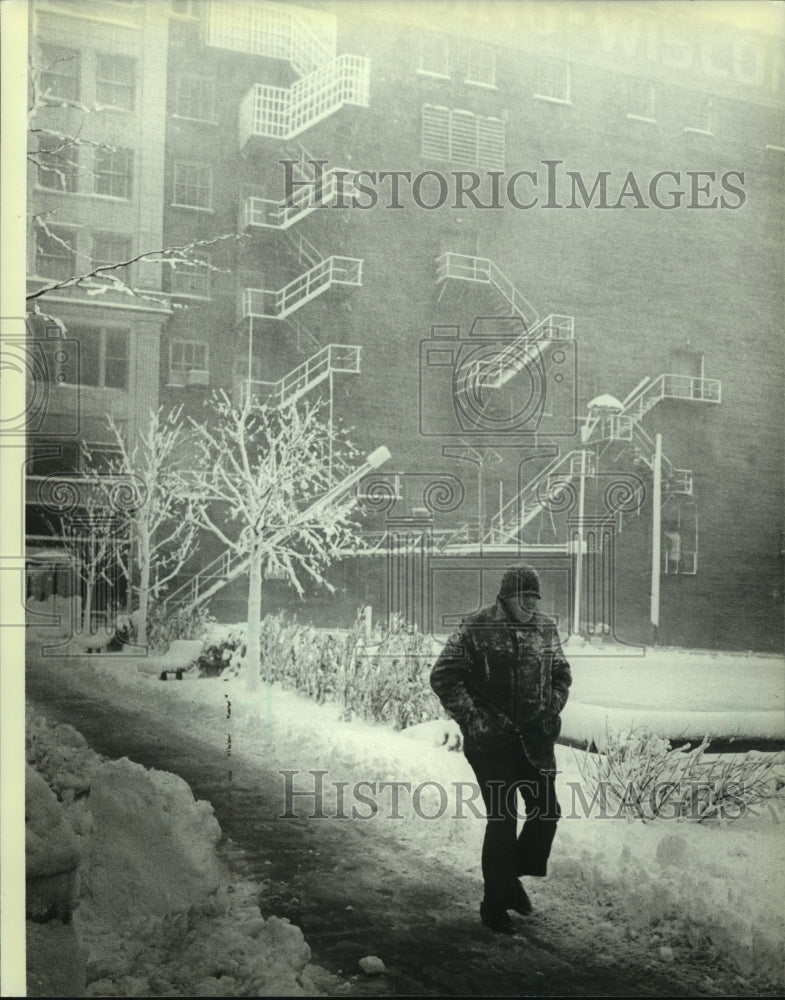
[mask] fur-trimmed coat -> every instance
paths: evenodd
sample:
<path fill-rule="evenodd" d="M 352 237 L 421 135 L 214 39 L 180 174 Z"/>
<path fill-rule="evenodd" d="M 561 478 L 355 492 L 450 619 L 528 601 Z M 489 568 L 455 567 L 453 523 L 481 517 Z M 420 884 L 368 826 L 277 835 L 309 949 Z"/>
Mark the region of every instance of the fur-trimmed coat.
<path fill-rule="evenodd" d="M 528 624 L 516 623 L 507 613 L 501 600 L 466 617 L 450 637 L 431 672 L 431 685 L 444 707 L 462 729 L 467 754 L 500 749 L 513 738 L 519 738 L 531 763 L 540 769 L 555 770 L 554 744 L 560 730 L 559 715 L 567 700 L 572 678 L 569 665 L 563 653 L 555 623 L 550 617 L 536 611 Z"/>

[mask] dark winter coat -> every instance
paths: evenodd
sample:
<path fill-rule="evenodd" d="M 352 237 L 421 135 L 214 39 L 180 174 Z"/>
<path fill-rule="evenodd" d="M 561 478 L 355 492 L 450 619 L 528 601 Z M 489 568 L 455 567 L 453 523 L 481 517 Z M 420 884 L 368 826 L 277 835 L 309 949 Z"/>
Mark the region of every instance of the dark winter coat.
<path fill-rule="evenodd" d="M 452 634 L 432 669 L 431 685 L 448 713 L 457 721 L 463 732 L 467 754 L 498 749 L 518 737 L 531 764 L 542 769 L 555 770 L 554 744 L 560 730 L 559 714 L 566 703 L 572 678 L 569 665 L 563 653 L 554 620 L 536 611 L 530 623 L 520 624 L 511 619 L 501 602 L 494 604 L 464 618 L 460 627 Z"/>

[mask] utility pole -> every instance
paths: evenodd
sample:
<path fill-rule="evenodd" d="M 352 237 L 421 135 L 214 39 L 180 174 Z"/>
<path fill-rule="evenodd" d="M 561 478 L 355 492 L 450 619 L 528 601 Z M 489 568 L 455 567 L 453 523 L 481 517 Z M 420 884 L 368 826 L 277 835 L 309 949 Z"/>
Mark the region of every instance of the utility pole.
<path fill-rule="evenodd" d="M 583 556 L 584 541 L 583 528 L 584 517 L 586 464 L 587 453 L 584 448 L 581 452 L 578 523 L 576 557 L 574 599 L 574 612 L 572 633 L 576 636 L 580 634 Z"/>
<path fill-rule="evenodd" d="M 651 610 L 650 614 L 652 627 L 653 644 L 657 645 L 658 640 L 660 605 L 660 574 L 661 552 L 661 494 L 662 472 L 662 437 L 658 432 L 655 437 L 655 451 L 653 465 L 652 522 L 652 554 L 651 577 Z"/>

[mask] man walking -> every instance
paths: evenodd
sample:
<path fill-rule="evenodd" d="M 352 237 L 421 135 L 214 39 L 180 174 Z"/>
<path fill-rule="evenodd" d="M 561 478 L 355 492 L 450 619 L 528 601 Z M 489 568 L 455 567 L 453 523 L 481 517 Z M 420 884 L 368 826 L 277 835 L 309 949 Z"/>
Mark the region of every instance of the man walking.
<path fill-rule="evenodd" d="M 560 713 L 567 700 L 572 674 L 563 653 L 554 621 L 535 610 L 540 594 L 540 579 L 532 566 L 520 565 L 505 570 L 496 603 L 466 617 L 449 639 L 431 672 L 431 685 L 447 711 L 460 725 L 464 739 L 464 752 L 477 777 L 488 815 L 482 854 L 484 897 L 480 908 L 482 923 L 500 933 L 514 933 L 514 925 L 507 911 L 531 912 L 531 904 L 518 876 L 544 876 L 560 812 L 555 793 L 555 742 L 561 727 Z M 521 793 L 527 814 L 521 833 L 517 835 L 517 794 Z"/>

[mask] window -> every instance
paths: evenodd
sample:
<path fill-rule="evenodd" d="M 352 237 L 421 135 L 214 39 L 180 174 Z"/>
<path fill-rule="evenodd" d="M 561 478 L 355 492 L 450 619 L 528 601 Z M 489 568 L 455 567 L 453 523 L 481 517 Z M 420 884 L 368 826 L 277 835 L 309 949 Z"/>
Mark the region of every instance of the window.
<path fill-rule="evenodd" d="M 505 123 L 499 119 L 480 116 L 467 111 L 451 109 L 425 104 L 422 113 L 422 153 L 424 157 L 446 160 L 461 165 L 494 169 L 503 169 L 505 156 Z"/>
<path fill-rule="evenodd" d="M 627 104 L 628 108 L 627 117 L 631 119 L 652 122 L 656 122 L 656 98 L 654 85 L 650 81 L 636 79 L 627 81 Z"/>
<path fill-rule="evenodd" d="M 445 36 L 431 33 L 421 35 L 420 46 L 420 58 L 418 72 L 439 76 L 450 77 L 450 61 L 449 42 Z"/>
<path fill-rule="evenodd" d="M 211 167 L 198 164 L 178 162 L 174 166 L 173 204 L 181 206 L 208 209 L 212 209 L 212 172 Z"/>
<path fill-rule="evenodd" d="M 96 98 L 98 103 L 129 110 L 134 109 L 135 99 L 135 60 L 130 58 L 117 55 L 98 54 L 96 66 Z"/>
<path fill-rule="evenodd" d="M 571 72 L 568 60 L 556 57 L 539 57 L 535 63 L 535 73 L 534 96 L 539 99 L 563 103 L 571 103 Z"/>
<path fill-rule="evenodd" d="M 93 237 L 92 250 L 92 268 L 110 265 L 116 265 L 122 261 L 128 260 L 132 255 L 132 241 L 130 237 L 122 234 L 110 233 L 94 233 Z M 114 266 L 109 274 L 126 283 L 130 282 L 130 266 L 122 267 Z"/>
<path fill-rule="evenodd" d="M 204 342 L 176 340 L 170 342 L 169 365 L 169 384 L 176 385 L 185 385 L 189 381 L 188 373 L 192 371 L 208 372 L 208 345 Z"/>
<path fill-rule="evenodd" d="M 205 77 L 188 75 L 179 77 L 176 82 L 175 114 L 185 118 L 201 121 L 213 122 L 215 118 L 214 106 L 215 90 L 214 80 Z"/>
<path fill-rule="evenodd" d="M 52 135 L 42 134 L 39 138 L 39 150 L 35 157 L 37 164 L 37 179 L 39 186 L 63 192 L 73 192 L 77 190 L 77 179 L 79 167 L 78 158 L 78 147 L 69 141 Z"/>
<path fill-rule="evenodd" d="M 182 262 L 173 262 L 170 266 L 170 290 L 172 294 L 208 298 L 210 297 L 210 261 L 208 252 L 199 252 L 190 254 L 193 258 L 203 261 L 203 264 Z"/>
<path fill-rule="evenodd" d="M 104 356 L 103 385 L 115 388 L 127 389 L 128 384 L 129 354 L 129 341 L 128 330 L 104 330 Z"/>
<path fill-rule="evenodd" d="M 492 87 L 496 85 L 496 51 L 491 45 L 477 43 L 469 46 L 467 73 L 465 82 Z"/>
<path fill-rule="evenodd" d="M 77 50 L 51 45 L 40 45 L 41 70 L 39 84 L 42 97 L 70 101 L 75 101 L 79 99 L 79 54 Z"/>
<path fill-rule="evenodd" d="M 74 276 L 76 272 L 76 235 L 74 230 L 51 225 L 43 226 L 39 225 L 36 230 L 36 259 L 35 268 L 38 275 L 58 280 L 64 280 Z"/>
<path fill-rule="evenodd" d="M 98 148 L 95 152 L 95 164 L 94 193 L 125 199 L 130 199 L 132 195 L 133 173 L 133 151 L 129 149 Z"/>
<path fill-rule="evenodd" d="M 81 326 L 68 332 L 79 342 L 79 384 L 94 386 L 127 389 L 129 370 L 129 349 L 130 335 L 128 329 Z"/>

